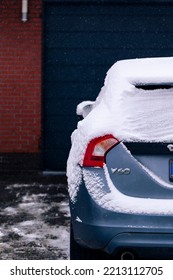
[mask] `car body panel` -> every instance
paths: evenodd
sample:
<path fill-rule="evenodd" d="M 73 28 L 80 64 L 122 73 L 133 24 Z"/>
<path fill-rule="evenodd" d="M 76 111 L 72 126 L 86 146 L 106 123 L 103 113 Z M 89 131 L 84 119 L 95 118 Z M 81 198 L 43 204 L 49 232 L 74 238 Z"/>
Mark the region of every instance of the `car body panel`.
<path fill-rule="evenodd" d="M 137 197 L 152 198 L 161 198 L 168 199 L 173 198 L 173 184 L 169 182 L 169 155 L 160 155 L 146 156 L 148 155 L 139 156 L 135 158 L 131 154 L 124 145 L 121 143 L 107 153 L 106 162 L 111 180 L 115 184 L 117 189 L 121 192 L 129 196 Z M 113 171 L 117 168 L 117 170 L 123 169 L 124 170 L 128 169 L 131 171 L 127 174 L 123 173 L 123 175 Z M 159 175 L 162 174 L 157 181 L 157 175 L 152 174 L 148 168 L 148 174 L 145 167 L 151 168 L 151 171 L 159 171 Z M 161 185 L 161 178 L 165 179 Z"/>

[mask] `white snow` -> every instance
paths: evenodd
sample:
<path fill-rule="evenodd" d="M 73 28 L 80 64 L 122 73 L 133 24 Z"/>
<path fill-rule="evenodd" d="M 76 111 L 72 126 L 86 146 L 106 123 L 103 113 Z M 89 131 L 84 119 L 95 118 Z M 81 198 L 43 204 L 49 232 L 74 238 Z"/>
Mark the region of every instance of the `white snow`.
<path fill-rule="evenodd" d="M 76 220 L 76 221 L 82 223 L 82 221 L 77 215 Z"/>
<path fill-rule="evenodd" d="M 135 85 L 160 84 L 168 84 L 173 83 L 173 57 L 169 58 L 157 58 L 137 59 L 120 61 L 114 64 L 110 69 L 107 74 L 104 85 L 94 104 L 91 112 L 83 120 L 79 122 L 77 128 L 72 135 L 72 145 L 67 164 L 67 170 L 69 193 L 72 201 L 75 202 L 76 197 L 82 177 L 80 165 L 82 164 L 87 145 L 91 139 L 107 134 L 111 134 L 120 140 L 125 141 L 145 141 L 150 142 L 163 141 L 168 142 L 173 140 L 173 124 L 172 120 L 173 116 L 173 88 L 169 89 L 145 90 L 136 88 Z"/>
<path fill-rule="evenodd" d="M 165 199 L 158 199 L 140 198 L 127 196 L 120 192 L 112 182 L 109 175 L 106 165 L 105 164 L 104 169 L 106 178 L 110 191 L 110 192 L 105 194 L 103 188 L 104 184 L 98 173 L 93 171 L 87 170 L 83 170 L 85 183 L 87 189 L 90 195 L 98 205 L 105 209 L 119 213 L 147 214 L 154 215 L 173 215 L 173 206 L 172 199 L 167 199 L 165 204 Z M 97 184 L 97 188 L 95 187 Z"/>
<path fill-rule="evenodd" d="M 83 117 L 84 118 L 90 113 L 93 107 L 94 103 L 93 101 L 84 101 L 79 104 L 78 105 L 76 110 L 76 114 Z"/>
<path fill-rule="evenodd" d="M 51 194 L 52 201 L 49 200 L 50 198 L 49 194 L 45 193 L 32 194 L 32 190 L 32 186 L 24 193 L 22 184 L 15 184 L 15 193 L 16 195 L 19 190 L 21 198 L 12 203 L 13 206 L 4 207 L 6 208 L 1 207 L 0 212 L 1 217 L 2 217 L 0 233 L 1 259 L 12 259 L 15 257 L 22 259 L 31 258 L 31 251 L 36 257 L 45 258 L 53 256 L 57 256 L 57 259 L 69 259 L 69 240 L 70 236 L 69 229 L 69 219 L 70 215 L 68 198 L 61 193 L 57 193 L 55 197 Z M 9 189 L 11 192 L 14 191 L 13 187 L 14 185 L 10 185 L 5 189 Z M 38 189 L 38 183 L 33 188 L 33 192 L 36 186 Z M 56 219 L 56 216 L 60 217 L 60 219 Z M 44 192 L 47 188 L 43 188 Z"/>

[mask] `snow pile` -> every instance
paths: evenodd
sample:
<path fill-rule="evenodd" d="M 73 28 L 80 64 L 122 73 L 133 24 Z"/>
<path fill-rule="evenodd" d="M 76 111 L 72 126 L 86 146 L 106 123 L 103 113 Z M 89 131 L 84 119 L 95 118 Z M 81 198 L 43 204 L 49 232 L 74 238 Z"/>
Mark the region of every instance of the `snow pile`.
<path fill-rule="evenodd" d="M 95 171 L 91 170 L 83 170 L 83 173 L 86 187 L 89 193 L 95 202 L 102 207 L 106 209 L 111 211 L 115 211 L 121 213 L 142 214 L 165 215 L 173 215 L 173 206 L 172 199 L 167 199 L 165 204 L 165 199 L 154 199 L 142 198 L 132 197 L 125 195 L 119 191 L 113 184 L 110 178 L 106 165 L 104 167 L 105 176 L 111 192 L 105 194 L 103 189 L 104 184 L 101 179 L 99 174 Z M 95 187 L 97 184 L 97 192 Z"/>
<path fill-rule="evenodd" d="M 150 142 L 163 141 L 168 142 L 173 140 L 173 122 L 171 121 L 173 117 L 173 88 L 167 89 L 145 90 L 134 87 L 137 85 L 158 84 L 173 84 L 173 58 L 149 58 L 147 59 L 139 59 L 119 61 L 112 66 L 108 72 L 105 81 L 104 86 L 92 107 L 92 111 L 86 116 L 86 118 L 78 123 L 78 127 L 72 135 L 72 146 L 67 164 L 67 173 L 70 197 L 74 202 L 82 177 L 80 165 L 82 163 L 84 155 L 88 142 L 93 138 L 107 134 L 111 134 L 120 140 L 125 141 L 145 141 Z"/>

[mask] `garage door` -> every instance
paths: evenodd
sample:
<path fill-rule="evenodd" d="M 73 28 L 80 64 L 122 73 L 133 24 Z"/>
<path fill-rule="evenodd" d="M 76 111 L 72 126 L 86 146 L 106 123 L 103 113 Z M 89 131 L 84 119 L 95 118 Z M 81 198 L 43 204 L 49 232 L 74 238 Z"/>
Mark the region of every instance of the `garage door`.
<path fill-rule="evenodd" d="M 171 3 L 161 3 L 149 4 L 150 1 L 140 1 L 141 4 L 128 1 L 89 1 L 50 1 L 46 0 L 44 4 L 44 38 L 43 42 L 44 46 L 43 59 L 43 161 L 45 170 L 65 170 L 67 158 L 70 147 L 70 135 L 75 128 L 77 123 L 77 118 L 75 114 L 77 104 L 84 100 L 94 100 L 103 84 L 105 73 L 114 62 L 120 59 L 124 59 L 141 57 L 164 56 L 171 56 L 173 52 L 173 7 Z"/>

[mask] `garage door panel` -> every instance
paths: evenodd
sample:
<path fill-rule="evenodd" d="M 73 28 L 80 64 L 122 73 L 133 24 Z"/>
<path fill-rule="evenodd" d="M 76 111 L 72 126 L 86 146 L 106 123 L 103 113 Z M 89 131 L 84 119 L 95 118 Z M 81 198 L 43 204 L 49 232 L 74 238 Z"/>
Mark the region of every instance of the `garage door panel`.
<path fill-rule="evenodd" d="M 45 143 L 48 150 L 58 150 L 61 146 L 61 149 L 65 149 L 69 150 L 70 148 L 70 144 L 69 142 L 65 142 L 62 136 L 60 136 L 64 134 L 64 131 L 56 131 L 55 133 L 51 133 L 52 141 L 49 139 L 47 139 Z M 69 137 L 69 139 L 71 135 L 72 134 L 67 131 L 66 133 L 67 133 Z M 57 140 L 58 138 L 58 142 Z"/>
<path fill-rule="evenodd" d="M 59 147 L 59 149 L 46 149 L 44 155 L 44 161 L 48 163 L 49 163 L 46 167 L 45 169 L 48 171 L 56 171 L 54 170 L 62 171 L 66 171 L 66 160 L 65 163 L 63 159 L 64 157 L 64 149 L 61 148 L 63 147 Z M 70 148 L 70 143 L 68 149 L 69 150 Z M 63 165 L 63 169 L 62 167 Z"/>
<path fill-rule="evenodd" d="M 106 1 L 91 1 L 93 0 L 81 3 L 80 2 L 76 3 L 64 3 L 64 5 L 58 5 L 58 3 L 53 4 L 53 2 L 46 5 L 47 13 L 52 17 L 47 19 L 48 24 L 53 16 L 61 15 L 66 16 L 75 16 L 77 15 L 81 17 L 87 15 L 91 16 L 92 15 L 96 16 L 103 15 L 111 16 L 112 15 L 117 17 L 121 15 L 124 18 L 128 16 L 133 17 L 139 16 L 143 16 L 148 14 L 152 16 L 164 16 L 173 15 L 173 11 L 169 8 L 172 6 L 171 3 L 167 3 L 165 6 L 163 2 L 159 4 L 159 1 L 155 1 L 155 3 L 141 3 L 145 1 L 141 1 L 140 3 L 134 3 L 134 1 L 127 1 L 127 3 L 123 3 L 123 1 L 116 2 L 104 3 Z M 149 1 L 152 2 L 154 1 Z M 156 12 L 157 9 L 157 14 Z"/>
<path fill-rule="evenodd" d="M 63 33 L 73 33 L 72 34 L 79 32 L 102 32 L 100 33 L 107 32 L 154 32 L 159 32 L 157 31 L 166 32 L 171 32 L 171 28 L 173 20 L 173 13 L 171 10 L 171 14 L 167 15 L 164 14 L 160 16 L 159 20 L 159 26 L 154 16 L 149 15 L 146 11 L 146 14 L 140 15 L 129 15 L 125 18 L 120 14 L 116 16 L 116 26 L 115 23 L 115 14 L 110 15 L 106 15 L 98 14 L 90 16 L 69 16 L 59 15 L 57 20 L 53 17 L 51 17 L 51 25 L 51 32 L 56 32 L 56 30 Z M 143 23 L 143 22 L 145 22 L 145 28 Z M 129 22 L 129 16 L 131 20 Z M 52 33 L 48 33 L 48 35 Z"/>
<path fill-rule="evenodd" d="M 61 145 L 61 149 L 62 148 L 66 147 L 66 151 L 67 149 L 71 143 L 71 141 L 64 141 L 64 137 L 63 136 L 65 132 L 69 138 L 70 139 L 71 137 L 71 133 L 72 135 L 71 131 L 67 130 L 63 129 L 65 130 L 57 131 L 59 130 L 53 131 L 49 131 L 49 132 L 51 136 L 51 140 L 50 138 L 45 140 L 46 149 L 59 149 Z M 68 150 L 69 152 L 69 149 Z"/>
<path fill-rule="evenodd" d="M 79 57 L 82 56 L 82 59 L 83 65 L 88 65 L 88 63 L 91 65 L 106 65 L 107 67 L 112 64 L 113 58 L 118 57 L 120 58 L 118 59 L 127 59 L 134 58 L 138 57 L 159 56 L 162 49 L 163 55 L 168 55 L 172 56 L 172 48 L 167 46 L 167 48 L 165 48 L 165 46 L 162 41 L 162 45 L 160 47 L 156 48 L 151 47 L 146 49 L 142 46 L 141 50 L 140 47 L 131 49 L 132 48 L 126 48 L 128 47 L 117 49 L 119 48 L 113 49 L 101 49 L 97 51 L 91 49 L 89 52 L 87 49 L 80 49 L 82 50 L 76 49 L 77 50 L 72 49 L 66 50 L 58 49 L 54 49 L 48 50 L 47 63 L 51 66 L 55 62 L 63 67 L 65 65 L 79 65 L 81 62 L 81 58 Z M 80 84 L 76 84 L 70 83 L 70 88 L 73 84 L 75 88 L 80 87 Z M 61 93 L 63 86 L 64 88 L 64 84 L 60 83 L 59 82 L 60 91 Z M 85 91 L 89 86 L 90 88 L 90 83 L 87 83 L 86 85 Z M 95 83 L 96 82 L 91 82 L 92 86 L 93 87 Z M 51 86 L 51 83 L 49 83 L 49 86 Z M 100 82 L 98 86 L 101 86 Z M 109 56 L 107 55 L 108 53 L 109 51 Z M 85 87 L 85 84 L 82 85 Z M 78 92 L 82 92 L 82 89 L 81 91 Z"/>
<path fill-rule="evenodd" d="M 47 81 L 52 82 L 56 81 L 76 82 L 80 81 L 82 82 L 86 82 L 93 81 L 91 82 L 103 80 L 105 75 L 106 66 L 99 66 L 95 67 L 91 65 L 81 65 L 77 66 L 65 65 L 64 66 L 58 65 L 54 66 L 48 65 L 46 70 L 45 73 L 47 77 Z"/>
<path fill-rule="evenodd" d="M 44 128 L 49 137 L 45 137 L 45 140 L 50 139 L 51 139 L 49 132 L 56 131 L 66 132 L 67 130 L 69 133 L 73 133 L 72 132 L 75 127 L 77 121 L 79 120 L 76 114 L 66 115 L 59 115 L 55 114 L 57 115 L 51 115 L 51 118 L 49 115 L 45 115 L 45 119 Z M 69 138 L 67 142 L 70 142 L 70 140 Z M 63 137 L 64 139 L 64 134 Z"/>
<path fill-rule="evenodd" d="M 58 115 L 68 115 L 70 109 L 70 112 L 75 114 L 76 110 L 76 106 L 81 102 L 81 99 L 61 99 L 54 98 L 46 100 L 46 109 L 47 115 L 53 115 L 58 113 Z"/>
<path fill-rule="evenodd" d="M 60 99 L 64 98 L 64 100 L 73 99 L 75 95 L 76 96 L 80 97 L 80 100 L 88 100 L 89 95 L 91 98 L 92 96 L 92 100 L 95 100 L 95 98 L 98 94 L 103 84 L 103 81 L 99 81 L 101 82 L 85 82 L 87 83 L 79 82 L 75 82 L 77 83 L 71 82 L 67 82 L 69 83 L 63 82 L 58 82 L 50 83 L 52 82 L 47 82 L 45 86 L 45 91 L 48 91 L 49 89 L 49 96 L 46 97 L 46 99 L 45 103 L 47 103 L 47 100 L 54 98 L 53 99 L 61 98 Z M 77 102 L 78 101 L 74 102 L 77 103 Z"/>
<path fill-rule="evenodd" d="M 80 52 L 80 49 L 86 48 L 89 54 L 89 49 L 100 51 L 104 48 L 117 49 L 125 48 L 125 47 L 134 49 L 139 48 L 137 49 L 144 48 L 144 49 L 152 42 L 152 46 L 157 49 L 161 48 L 160 47 L 160 43 L 165 43 L 168 47 L 172 47 L 172 32 L 169 32 L 169 36 L 165 36 L 165 32 L 155 30 L 155 32 L 147 32 L 147 38 L 144 29 L 143 32 L 137 32 L 133 31 L 132 33 L 126 32 L 120 33 L 122 32 L 111 32 L 106 34 L 102 33 L 88 33 L 90 32 L 85 33 L 75 34 L 74 35 L 69 33 L 59 34 L 52 38 L 49 43 L 49 48 L 54 48 L 57 43 L 61 41 L 60 48 L 65 48 L 68 54 L 68 49 L 76 49 Z M 173 18 L 171 24 L 173 26 Z"/>
<path fill-rule="evenodd" d="M 90 50 L 82 48 L 81 50 L 77 49 L 61 50 L 63 49 L 52 49 L 48 51 L 49 54 L 47 58 L 48 64 L 51 65 L 55 63 L 55 56 L 56 58 L 56 62 L 60 65 L 77 65 L 81 64 L 81 57 L 79 56 L 82 56 L 82 64 L 85 65 L 107 65 L 112 63 L 112 58 L 119 54 L 119 55 L 123 52 L 124 55 L 129 52 L 128 50 L 116 49 L 109 49 L 110 56 L 107 56 L 108 50 L 106 49 L 100 48 L 98 51 L 91 49 Z M 130 54 L 127 55 L 131 55 L 131 51 L 130 49 Z"/>

